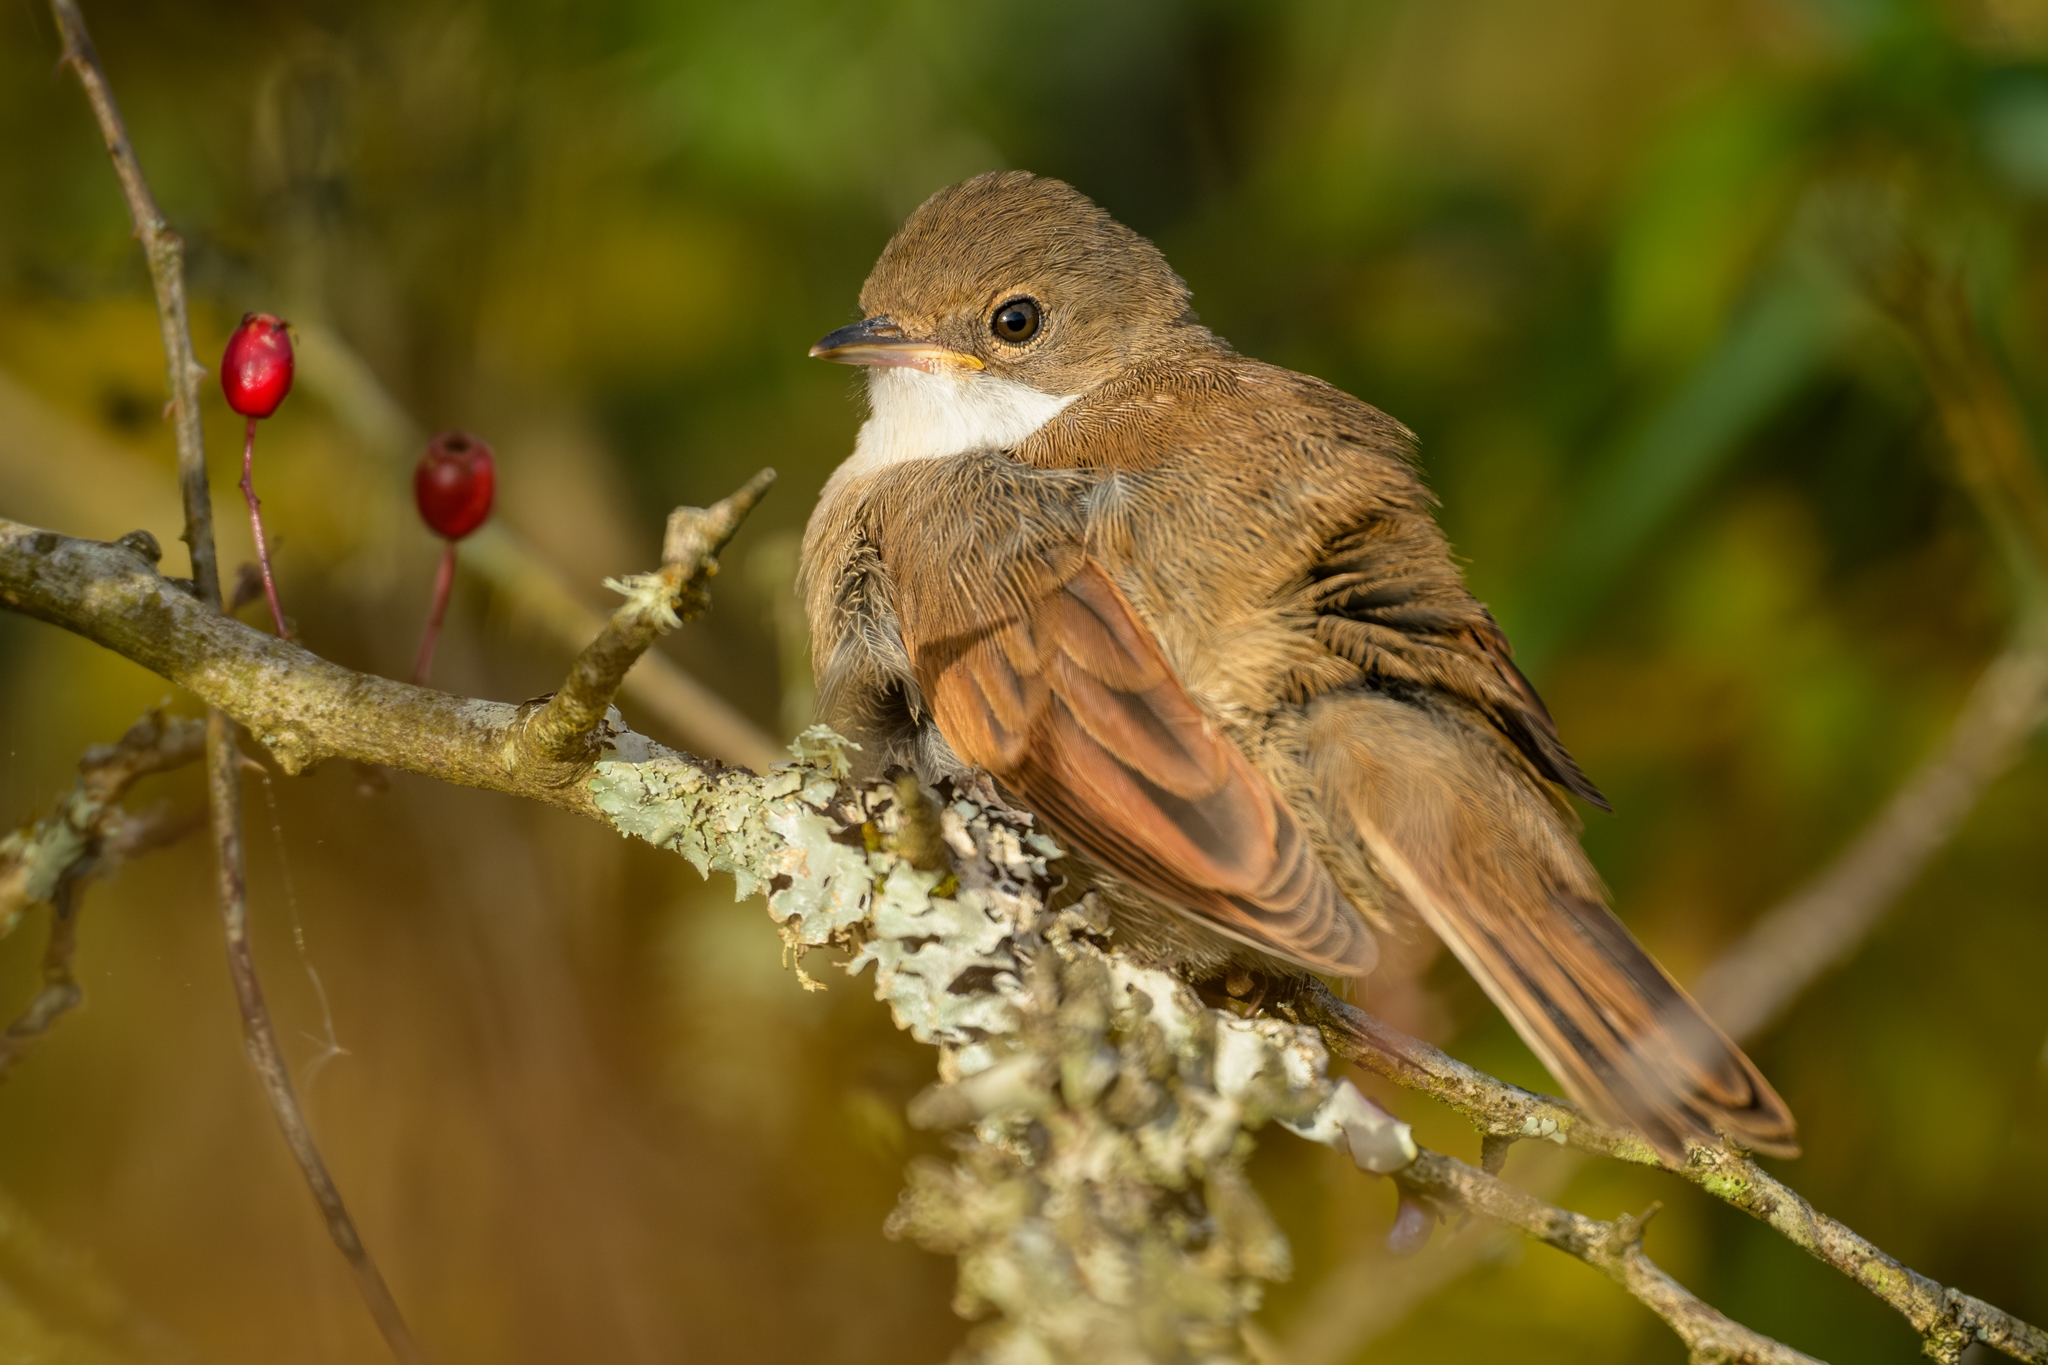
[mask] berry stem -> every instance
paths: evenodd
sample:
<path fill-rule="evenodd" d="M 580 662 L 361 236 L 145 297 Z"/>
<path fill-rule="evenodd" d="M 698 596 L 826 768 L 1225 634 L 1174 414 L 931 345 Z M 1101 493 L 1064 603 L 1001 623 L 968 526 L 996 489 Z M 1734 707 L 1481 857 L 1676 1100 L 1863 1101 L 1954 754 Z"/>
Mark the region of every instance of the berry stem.
<path fill-rule="evenodd" d="M 431 609 L 418 654 L 412 679 L 415 685 L 425 685 L 451 593 L 456 564 L 457 542 L 451 538 L 447 543 L 437 572 Z"/>
<path fill-rule="evenodd" d="M 286 624 L 275 586 L 260 508 L 260 501 L 254 491 L 252 478 L 253 450 L 258 419 L 252 416 L 247 419 L 242 474 L 239 484 L 249 510 L 254 541 L 266 597 L 280 638 L 291 639 L 291 633 Z"/>

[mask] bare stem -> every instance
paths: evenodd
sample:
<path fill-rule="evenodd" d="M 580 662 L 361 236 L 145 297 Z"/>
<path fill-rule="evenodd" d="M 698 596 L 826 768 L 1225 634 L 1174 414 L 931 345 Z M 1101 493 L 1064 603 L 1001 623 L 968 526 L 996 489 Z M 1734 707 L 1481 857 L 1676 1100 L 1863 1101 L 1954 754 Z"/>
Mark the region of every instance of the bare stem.
<path fill-rule="evenodd" d="M 457 542 L 451 539 L 447 541 L 437 570 L 429 616 L 416 659 L 412 680 L 416 686 L 424 686 L 428 679 L 436 647 L 449 602 L 457 563 Z"/>
<path fill-rule="evenodd" d="M 204 372 L 194 357 L 182 269 L 182 242 L 162 218 L 139 165 L 76 0 L 50 0 L 63 43 L 63 57 L 85 88 L 146 254 L 156 297 L 176 430 L 181 493 L 186 516 L 185 532 L 199 601 L 216 619 L 225 620 L 207 483 L 197 383 Z M 373 1263 L 369 1259 L 318 1154 L 284 1068 L 247 941 L 245 884 L 240 827 L 238 778 L 240 759 L 228 714 L 216 708 L 209 713 L 206 746 L 210 811 L 215 835 L 221 909 L 231 971 L 250 1052 L 272 1108 L 327 1219 L 331 1235 L 354 1271 L 363 1297 L 395 1357 L 405 1365 L 422 1359 Z M 243 489 L 250 505 L 267 592 L 280 636 L 287 634 L 271 576 L 245 448 Z"/>
<path fill-rule="evenodd" d="M 276 590 L 259 500 L 253 486 L 253 449 L 259 420 L 252 415 L 246 419 L 242 472 L 239 484 L 248 508 L 263 586 L 278 634 L 282 638 L 292 638 Z"/>
<path fill-rule="evenodd" d="M 179 481 L 194 583 L 202 600 L 218 608 L 222 598 L 212 527 L 197 384 L 206 372 L 194 357 L 182 274 L 183 242 L 162 216 L 145 179 L 76 0 L 51 0 L 53 14 L 63 42 L 61 62 L 73 70 L 85 91 L 123 191 L 137 236 L 144 250 L 155 290 L 177 448 Z"/>
<path fill-rule="evenodd" d="M 233 721 L 216 709 L 208 719 L 209 793 L 216 837 L 218 885 L 230 972 L 244 1024 L 245 1047 L 272 1106 L 274 1116 L 328 1225 L 329 1235 L 350 1266 L 363 1299 L 395 1358 L 403 1365 L 422 1365 L 424 1359 L 375 1263 L 368 1254 L 312 1136 L 275 1037 L 248 936 L 246 887 L 239 812 L 240 755 L 236 746 Z"/>

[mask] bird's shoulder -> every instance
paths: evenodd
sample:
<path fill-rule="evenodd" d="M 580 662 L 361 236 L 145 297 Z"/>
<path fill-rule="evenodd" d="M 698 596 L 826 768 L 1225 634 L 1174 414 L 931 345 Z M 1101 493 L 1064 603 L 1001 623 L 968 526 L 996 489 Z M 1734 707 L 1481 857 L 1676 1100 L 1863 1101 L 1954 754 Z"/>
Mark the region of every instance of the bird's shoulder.
<path fill-rule="evenodd" d="M 1017 461 L 1034 469 L 1145 473 L 1197 459 L 1213 473 L 1218 465 L 1241 460 L 1283 477 L 1286 465 L 1332 452 L 1383 465 L 1413 482 L 1413 434 L 1390 416 L 1320 379 L 1242 356 L 1218 344 L 1174 351 L 1135 366 L 1077 399 L 1011 452 Z"/>

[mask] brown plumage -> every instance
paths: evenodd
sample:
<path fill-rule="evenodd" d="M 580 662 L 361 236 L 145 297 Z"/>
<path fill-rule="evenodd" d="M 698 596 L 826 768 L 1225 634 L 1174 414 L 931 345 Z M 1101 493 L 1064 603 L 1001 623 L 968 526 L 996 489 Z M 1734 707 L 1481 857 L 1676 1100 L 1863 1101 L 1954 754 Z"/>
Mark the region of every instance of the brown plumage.
<path fill-rule="evenodd" d="M 1239 356 L 1194 320 L 1185 287 L 1153 246 L 1060 182 L 1006 172 L 966 181 L 927 200 L 886 248 L 861 295 L 865 321 L 828 336 L 813 353 L 870 366 L 872 418 L 822 496 L 806 537 L 803 568 L 823 707 L 876 771 L 902 764 L 929 780 L 981 768 L 1081 855 L 1087 882 L 1110 898 L 1131 951 L 1207 973 L 1245 958 L 1284 971 L 1363 976 L 1376 959 L 1373 928 L 1416 916 L 1445 941 L 1569 1092 L 1607 1120 L 1634 1124 L 1667 1156 L 1718 1133 L 1767 1153 L 1796 1151 L 1790 1112 L 1757 1071 L 1611 915 L 1563 793 L 1606 804 L 1569 755 L 1491 616 L 1463 585 L 1398 422 L 1320 381 Z"/>

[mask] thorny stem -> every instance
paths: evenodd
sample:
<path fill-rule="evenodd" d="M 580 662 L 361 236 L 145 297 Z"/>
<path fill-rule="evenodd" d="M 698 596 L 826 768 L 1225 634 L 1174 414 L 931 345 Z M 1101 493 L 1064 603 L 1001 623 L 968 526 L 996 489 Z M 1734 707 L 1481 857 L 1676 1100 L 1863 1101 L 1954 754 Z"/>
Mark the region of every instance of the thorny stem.
<path fill-rule="evenodd" d="M 430 612 L 416 659 L 411 681 L 417 686 L 424 686 L 429 675 L 438 639 L 450 598 L 457 562 L 457 542 L 451 539 L 447 541 L 437 569 Z"/>
<path fill-rule="evenodd" d="M 265 594 L 280 638 L 291 638 L 276 590 L 259 501 L 253 486 L 253 450 L 259 418 L 251 416 L 246 419 L 242 472 L 239 484 L 249 511 L 253 536 Z"/>
<path fill-rule="evenodd" d="M 90 102 L 144 248 L 156 296 L 176 431 L 180 482 L 195 589 L 200 602 L 218 616 L 222 600 L 205 465 L 197 384 L 204 372 L 194 357 L 182 269 L 182 242 L 163 220 L 143 175 L 76 0 L 51 0 L 53 15 L 63 39 L 63 61 L 77 74 Z M 241 759 L 228 715 L 217 708 L 209 711 L 206 744 L 209 798 L 228 957 L 249 1049 L 270 1105 L 327 1218 L 330 1233 L 354 1271 L 366 1304 L 401 1365 L 416 1365 L 422 1358 L 324 1168 L 284 1069 L 246 935 L 246 894 L 241 843 L 238 776 Z M 280 636 L 287 633 L 271 579 L 260 521 L 254 526 L 266 587 Z M 245 448 L 244 489 L 255 521 L 256 507 Z"/>

